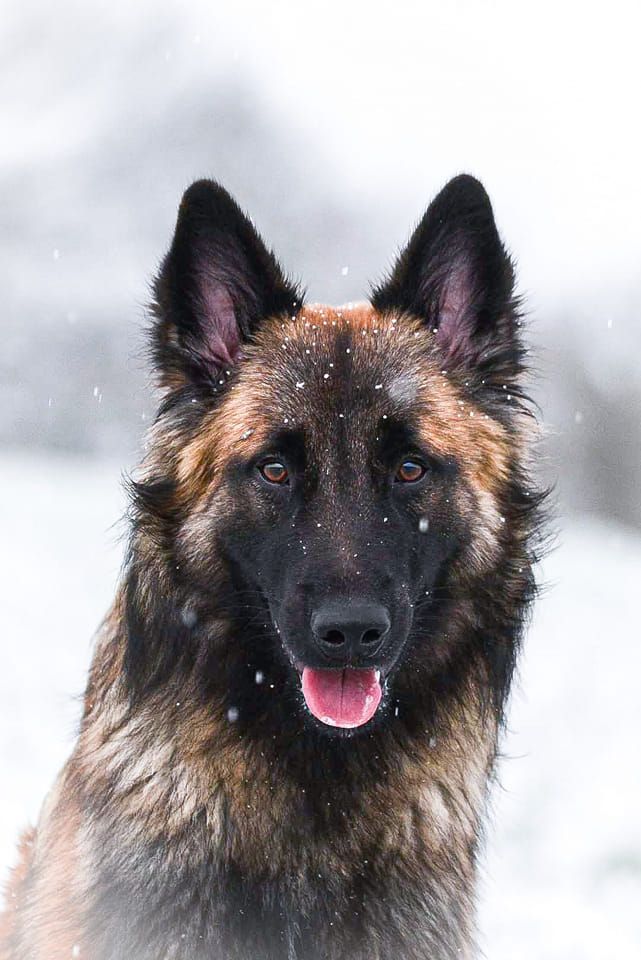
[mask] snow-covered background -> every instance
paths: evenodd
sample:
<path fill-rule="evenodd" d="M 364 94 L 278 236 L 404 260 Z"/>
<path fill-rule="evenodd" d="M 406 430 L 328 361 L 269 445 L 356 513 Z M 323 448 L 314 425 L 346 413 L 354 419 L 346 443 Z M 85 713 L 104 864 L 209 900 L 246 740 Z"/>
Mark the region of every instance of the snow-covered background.
<path fill-rule="evenodd" d="M 488 851 L 481 921 L 488 960 L 626 960 L 641 955 L 641 698 L 641 644 L 633 600 L 641 574 L 641 145 L 637 117 L 640 82 L 638 3 L 480 2 L 247 2 L 63 3 L 4 4 L 0 37 L 0 164 L 2 339 L 0 354 L 0 595 L 2 614 L 0 690 L 0 873 L 10 864 L 17 829 L 36 816 L 43 794 L 71 745 L 93 632 L 110 601 L 122 551 L 120 472 L 133 466 L 153 403 L 146 385 L 141 333 L 148 281 L 169 240 L 180 193 L 193 178 L 212 175 L 230 187 L 291 270 L 307 282 L 311 298 L 339 302 L 363 297 L 442 182 L 463 169 L 482 177 L 491 193 L 501 229 L 518 258 L 541 378 L 536 388 L 547 428 L 540 469 L 558 485 L 560 545 L 541 570 L 548 587 L 537 609 L 513 702 Z"/>

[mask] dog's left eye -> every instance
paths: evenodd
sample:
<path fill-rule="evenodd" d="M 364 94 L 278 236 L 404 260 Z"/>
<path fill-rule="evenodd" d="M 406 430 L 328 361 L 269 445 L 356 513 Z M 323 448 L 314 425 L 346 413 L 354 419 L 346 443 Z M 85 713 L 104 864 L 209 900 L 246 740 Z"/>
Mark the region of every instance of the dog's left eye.
<path fill-rule="evenodd" d="M 273 484 L 284 484 L 288 482 L 289 478 L 288 470 L 284 464 L 279 461 L 268 461 L 259 466 L 259 470 L 264 479 Z"/>
<path fill-rule="evenodd" d="M 406 483 L 415 483 L 422 479 L 426 472 L 425 466 L 417 460 L 407 459 L 402 462 L 398 468 L 395 477 L 395 482 Z"/>

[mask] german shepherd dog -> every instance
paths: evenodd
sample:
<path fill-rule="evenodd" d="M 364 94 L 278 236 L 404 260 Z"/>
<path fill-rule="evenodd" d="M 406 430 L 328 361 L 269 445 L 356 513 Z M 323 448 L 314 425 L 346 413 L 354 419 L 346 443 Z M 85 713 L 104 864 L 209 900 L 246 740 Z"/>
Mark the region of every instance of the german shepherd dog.
<path fill-rule="evenodd" d="M 525 357 L 512 263 L 497 233 L 490 202 L 479 181 L 459 175 L 433 200 L 388 278 L 375 289 L 369 302 L 337 308 L 305 304 L 234 200 L 211 180 L 193 183 L 182 200 L 173 242 L 154 286 L 152 354 L 163 396 L 140 473 L 133 482 L 129 552 L 115 602 L 98 635 L 77 744 L 45 804 L 36 830 L 23 839 L 21 858 L 8 890 L 0 956 L 9 960 L 456 960 L 474 957 L 477 859 L 504 708 L 524 622 L 534 591 L 541 495 L 528 480 L 528 438 L 535 420 L 522 387 Z"/>

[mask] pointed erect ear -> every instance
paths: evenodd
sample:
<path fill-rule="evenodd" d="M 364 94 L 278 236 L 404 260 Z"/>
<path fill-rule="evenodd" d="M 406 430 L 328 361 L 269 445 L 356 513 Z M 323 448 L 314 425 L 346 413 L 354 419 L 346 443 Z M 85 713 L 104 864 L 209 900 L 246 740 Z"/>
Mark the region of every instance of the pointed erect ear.
<path fill-rule="evenodd" d="M 156 322 L 153 331 L 153 355 L 165 386 L 179 386 L 187 382 L 209 384 L 239 359 L 245 342 L 253 335 L 263 317 L 296 313 L 301 306 L 299 290 L 286 279 L 274 256 L 266 247 L 250 221 L 226 191 L 213 181 L 203 180 L 193 184 L 183 195 L 172 245 L 162 264 L 154 289 Z"/>
<path fill-rule="evenodd" d="M 468 175 L 461 175 L 450 181 L 432 202 L 398 260 L 389 279 L 375 290 L 372 297 L 373 307 L 382 312 L 393 311 L 406 312 L 423 319 L 433 328 L 446 360 L 470 368 L 478 367 L 486 372 L 493 365 L 505 375 L 518 372 L 521 354 L 518 339 L 516 304 L 513 298 L 514 274 L 512 265 L 498 235 L 489 198 L 480 182 Z"/>

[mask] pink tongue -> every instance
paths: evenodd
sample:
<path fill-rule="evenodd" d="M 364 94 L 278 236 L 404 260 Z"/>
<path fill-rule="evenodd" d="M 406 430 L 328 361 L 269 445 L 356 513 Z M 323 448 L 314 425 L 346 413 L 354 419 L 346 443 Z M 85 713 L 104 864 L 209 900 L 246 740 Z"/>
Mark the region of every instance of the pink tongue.
<path fill-rule="evenodd" d="M 302 676 L 302 689 L 309 710 L 318 719 L 324 723 L 336 727 L 351 728 L 361 726 L 373 717 L 383 696 L 376 669 L 355 669 L 347 668 L 343 670 L 317 669 L 305 667 Z"/>

